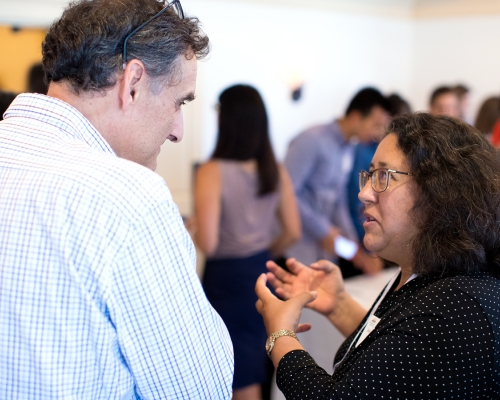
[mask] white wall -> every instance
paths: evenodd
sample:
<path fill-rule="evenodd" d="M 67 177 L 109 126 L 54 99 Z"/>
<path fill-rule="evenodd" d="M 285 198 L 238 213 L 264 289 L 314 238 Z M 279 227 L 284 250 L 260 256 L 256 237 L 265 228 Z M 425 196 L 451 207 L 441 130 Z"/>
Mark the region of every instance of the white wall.
<path fill-rule="evenodd" d="M 329 120 L 343 112 L 351 95 L 363 85 L 376 85 L 385 90 L 399 90 L 406 96 L 410 95 L 413 36 L 413 27 L 410 20 L 373 17 L 312 9 L 251 3 L 210 0 L 187 0 L 183 2 L 188 11 L 199 17 L 212 42 L 213 49 L 210 58 L 204 65 L 203 77 L 198 89 L 203 92 L 205 103 L 203 111 L 203 156 L 207 156 L 214 146 L 216 127 L 215 114 L 212 107 L 216 102 L 219 94 L 228 85 L 242 82 L 254 85 L 263 95 L 269 112 L 272 138 L 279 159 L 284 156 L 289 139 L 309 125 Z M 290 100 L 289 78 L 294 74 L 304 76 L 304 98 L 296 104 Z M 393 45 L 399 48 L 398 57 L 390 57 Z"/>
<path fill-rule="evenodd" d="M 490 95 L 500 95 L 500 15 L 467 16 L 465 17 L 432 18 L 425 20 L 417 20 L 415 24 L 414 69 L 412 76 L 413 85 L 411 98 L 416 109 L 426 109 L 430 94 L 434 87 L 440 84 L 454 84 L 458 82 L 464 82 L 472 89 L 470 118 L 474 120 L 477 110 L 484 99 Z"/>
<path fill-rule="evenodd" d="M 414 30 L 411 20 L 386 17 L 375 17 L 296 7 L 212 0 L 185 0 L 182 5 L 187 13 L 199 17 L 212 43 L 212 51 L 208 60 L 201 63 L 197 89 L 198 93 L 196 123 L 200 130 L 186 131 L 186 135 L 193 135 L 202 145 L 192 154 L 192 161 L 204 160 L 209 157 L 216 140 L 216 114 L 213 108 L 221 91 L 230 85 L 244 83 L 254 85 L 263 95 L 269 114 L 272 140 L 278 159 L 284 158 L 289 139 L 310 125 L 329 121 L 343 113 L 352 94 L 364 85 L 375 85 L 385 91 L 395 90 L 408 97 L 411 93 L 412 54 Z M 171 173 L 159 171 L 171 187 L 183 213 L 189 213 L 191 206 L 188 199 L 191 182 L 181 181 L 186 175 L 177 173 L 173 177 Z M 303 98 L 300 102 L 292 103 L 289 82 L 292 75 L 302 76 L 304 80 Z M 162 153 L 162 157 L 175 157 L 180 153 L 168 147 L 168 153 Z M 394 47 L 398 48 L 397 56 L 392 55 Z"/>

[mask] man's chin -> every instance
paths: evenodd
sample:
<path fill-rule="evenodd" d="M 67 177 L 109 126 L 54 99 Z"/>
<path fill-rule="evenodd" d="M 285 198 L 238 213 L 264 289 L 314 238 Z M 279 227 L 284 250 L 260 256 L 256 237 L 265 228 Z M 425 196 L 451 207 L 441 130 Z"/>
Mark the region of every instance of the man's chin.
<path fill-rule="evenodd" d="M 153 171 L 155 171 L 157 167 L 157 159 L 156 157 L 152 160 L 150 160 L 140 163 L 139 164 Z"/>

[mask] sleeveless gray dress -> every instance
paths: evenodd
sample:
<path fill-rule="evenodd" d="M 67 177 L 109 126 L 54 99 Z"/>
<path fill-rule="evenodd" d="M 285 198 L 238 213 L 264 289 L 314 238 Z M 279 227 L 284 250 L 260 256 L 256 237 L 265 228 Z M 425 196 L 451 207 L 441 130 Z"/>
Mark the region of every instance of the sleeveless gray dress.
<path fill-rule="evenodd" d="M 266 272 L 265 262 L 272 258 L 268 250 L 273 238 L 273 229 L 279 201 L 279 191 L 259 197 L 257 196 L 258 184 L 258 174 L 247 172 L 239 161 L 217 160 L 222 180 L 220 231 L 218 248 L 212 257 L 207 260 L 203 280 L 203 286 L 208 299 L 224 321 L 230 333 L 235 353 L 235 368 L 233 389 L 238 389 L 255 383 L 262 384 L 266 382 L 268 364 L 264 346 L 267 336 L 262 318 L 255 308 L 256 296 L 254 291 L 255 281 L 261 273 Z"/>

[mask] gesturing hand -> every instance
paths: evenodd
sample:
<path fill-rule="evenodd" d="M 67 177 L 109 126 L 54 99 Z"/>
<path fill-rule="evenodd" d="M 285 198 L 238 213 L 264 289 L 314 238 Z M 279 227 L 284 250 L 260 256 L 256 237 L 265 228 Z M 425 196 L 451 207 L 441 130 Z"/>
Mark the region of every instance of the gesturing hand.
<path fill-rule="evenodd" d="M 266 265 L 270 272 L 267 273 L 267 277 L 270 284 L 276 289 L 276 293 L 283 299 L 288 299 L 307 291 L 317 291 L 317 298 L 306 306 L 326 316 L 333 314 L 337 305 L 344 300 L 345 292 L 342 276 L 339 268 L 334 264 L 325 260 L 321 260 L 308 267 L 297 261 L 293 257 L 287 260 L 286 264 L 290 272 L 286 271 L 270 260 Z"/>
<path fill-rule="evenodd" d="M 258 299 L 256 303 L 256 307 L 258 311 L 262 316 L 265 324 L 268 335 L 282 329 L 287 329 L 297 333 L 309 330 L 311 326 L 308 324 L 299 324 L 302 308 L 308 303 L 316 299 L 316 292 L 304 292 L 291 298 L 287 301 L 283 301 L 274 296 L 266 286 L 267 279 L 266 274 L 261 274 L 256 283 L 255 289 Z"/>

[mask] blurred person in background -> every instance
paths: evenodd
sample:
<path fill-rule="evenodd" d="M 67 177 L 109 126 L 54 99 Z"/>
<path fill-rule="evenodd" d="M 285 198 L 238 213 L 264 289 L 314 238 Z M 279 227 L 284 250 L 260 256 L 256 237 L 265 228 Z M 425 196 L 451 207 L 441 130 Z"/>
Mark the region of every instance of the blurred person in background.
<path fill-rule="evenodd" d="M 1 91 L 0 89 L 0 121 L 3 120 L 3 115 L 17 95 L 15 93 L 11 92 Z"/>
<path fill-rule="evenodd" d="M 356 146 L 354 156 L 354 161 L 352 170 L 348 184 L 349 206 L 350 214 L 358 236 L 358 241 L 362 246 L 362 241 L 365 233 L 362 224 L 364 220 L 363 211 L 363 203 L 358 199 L 359 189 L 359 171 L 364 170 L 368 170 L 371 162 L 383 133 L 382 131 L 381 136 L 368 143 L 359 142 Z M 399 95 L 394 93 L 387 96 L 387 105 L 390 118 L 411 113 L 411 108 L 408 102 Z M 354 266 L 352 262 L 340 257 L 338 264 L 342 272 L 344 278 L 361 274 L 363 272 Z"/>
<path fill-rule="evenodd" d="M 245 85 L 235 85 L 224 90 L 219 97 L 218 112 L 218 135 L 216 147 L 210 160 L 198 168 L 195 184 L 195 242 L 207 257 L 203 278 L 203 287 L 210 302 L 222 318 L 227 326 L 234 346 L 235 364 L 233 399 L 258 400 L 262 398 L 261 387 L 268 379 L 268 358 L 261 344 L 266 338 L 266 332 L 261 318 L 255 308 L 256 296 L 254 289 L 255 281 L 260 274 L 266 271 L 265 262 L 282 254 L 285 249 L 299 239 L 301 232 L 299 216 L 292 184 L 285 168 L 276 162 L 269 135 L 268 117 L 262 98 L 255 88 Z M 273 228 L 277 218 L 281 229 L 280 234 L 275 238 Z"/>
<path fill-rule="evenodd" d="M 367 254 L 359 244 L 356 229 L 351 219 L 348 196 L 348 183 L 353 167 L 356 146 L 357 142 L 370 143 L 382 136 L 389 120 L 387 100 L 376 88 L 364 88 L 357 93 L 350 102 L 343 117 L 327 124 L 313 127 L 298 135 L 290 144 L 285 160 L 285 164 L 292 180 L 298 201 L 303 230 L 303 238 L 288 251 L 286 256 L 296 258 L 307 265 L 319 259 L 326 259 L 338 261 L 338 256 L 351 261 L 355 267 L 364 273 L 377 273 L 383 266 L 380 260 Z"/>
<path fill-rule="evenodd" d="M 439 116 L 448 116 L 457 118 L 461 118 L 461 112 L 459 99 L 456 91 L 452 87 L 446 86 L 440 86 L 433 91 L 431 95 L 429 103 L 430 107 L 429 111 L 432 115 Z"/>
<path fill-rule="evenodd" d="M 476 119 L 474 124 L 475 128 L 485 135 L 491 140 L 492 133 L 496 122 L 500 120 L 500 97 L 496 96 L 493 96 L 486 99 L 481 105 L 477 114 Z"/>
<path fill-rule="evenodd" d="M 497 120 L 497 121 L 494 126 L 493 129 L 491 136 L 491 142 L 496 148 L 500 148 L 500 120 Z"/>
<path fill-rule="evenodd" d="M 387 100 L 388 104 L 390 117 L 393 118 L 403 115 L 412 113 L 411 107 L 409 103 L 397 93 L 394 93 L 387 96 Z"/>
<path fill-rule="evenodd" d="M 470 89 L 466 85 L 462 84 L 458 84 L 452 88 L 458 97 L 459 107 L 459 117 L 463 120 L 472 125 L 472 122 L 469 117 L 470 93 Z"/>
<path fill-rule="evenodd" d="M 27 92 L 32 93 L 47 94 L 48 87 L 45 81 L 45 75 L 42 63 L 35 63 L 30 69 L 28 75 L 28 79 Z"/>

